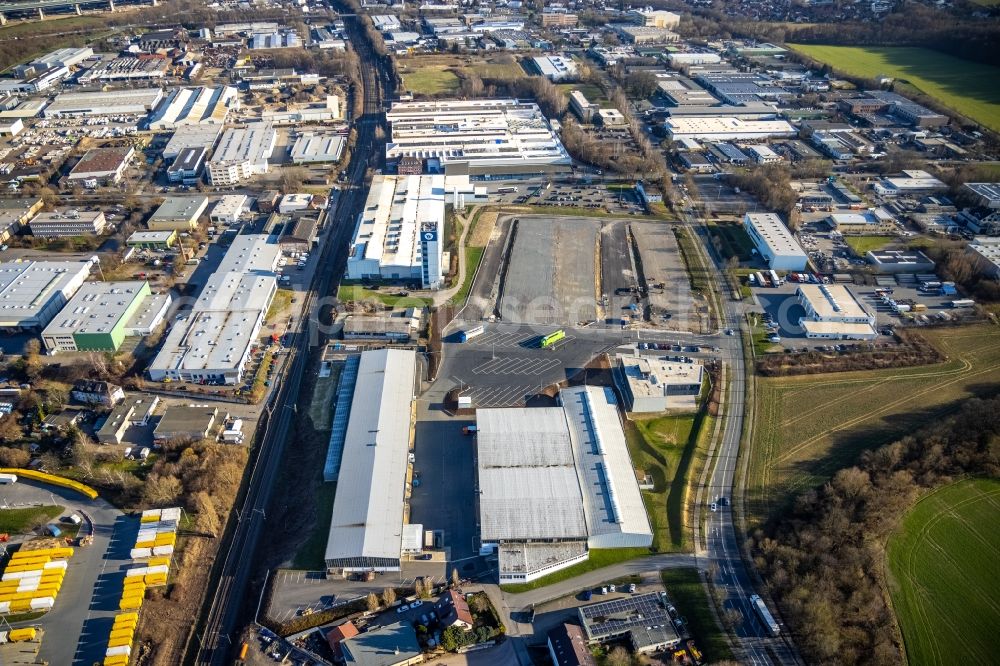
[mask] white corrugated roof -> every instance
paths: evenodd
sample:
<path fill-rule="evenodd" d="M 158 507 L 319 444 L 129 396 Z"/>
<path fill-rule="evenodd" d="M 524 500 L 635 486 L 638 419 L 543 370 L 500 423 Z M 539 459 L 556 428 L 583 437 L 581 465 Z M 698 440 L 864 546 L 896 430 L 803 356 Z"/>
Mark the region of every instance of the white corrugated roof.
<path fill-rule="evenodd" d="M 409 350 L 383 349 L 362 353 L 350 413 L 326 551 L 326 560 L 364 557 L 399 559 L 401 551 L 407 454 L 409 446 L 410 417 L 415 375 L 415 352 Z"/>
<path fill-rule="evenodd" d="M 574 463 L 571 443 L 563 410 L 559 408 L 512 409 L 480 409 L 477 413 L 478 461 L 481 533 L 484 541 L 513 539 L 586 538 L 587 533 L 580 488 Z"/>
<path fill-rule="evenodd" d="M 563 389 L 560 393 L 582 491 L 589 536 L 612 533 L 652 535 L 645 508 L 638 486 L 612 388 L 579 386 Z"/>

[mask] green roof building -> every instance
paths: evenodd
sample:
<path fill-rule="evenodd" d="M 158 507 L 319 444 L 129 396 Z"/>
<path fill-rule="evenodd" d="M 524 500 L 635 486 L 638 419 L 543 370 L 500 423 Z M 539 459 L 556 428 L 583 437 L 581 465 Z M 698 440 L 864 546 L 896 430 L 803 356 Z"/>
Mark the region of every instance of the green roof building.
<path fill-rule="evenodd" d="M 75 351 L 116 352 L 129 333 L 129 323 L 141 306 L 151 295 L 149 283 L 144 281 L 126 281 L 122 282 L 86 282 L 60 312 L 42 332 L 42 340 L 48 352 Z"/>

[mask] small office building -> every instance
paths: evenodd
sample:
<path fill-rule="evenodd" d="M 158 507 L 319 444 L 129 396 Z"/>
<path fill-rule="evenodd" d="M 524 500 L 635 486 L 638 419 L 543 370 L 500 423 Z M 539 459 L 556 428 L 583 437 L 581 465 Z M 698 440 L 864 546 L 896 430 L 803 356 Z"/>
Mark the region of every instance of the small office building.
<path fill-rule="evenodd" d="M 799 324 L 804 330 L 807 338 L 871 340 L 877 338 L 876 323 L 876 315 L 852 292 L 844 285 L 827 285 L 801 284 L 796 291 L 796 297 L 807 313 L 800 319 Z"/>
<path fill-rule="evenodd" d="M 197 228 L 200 218 L 207 208 L 209 201 L 207 197 L 202 195 L 195 195 L 191 196 L 173 196 L 166 199 L 146 222 L 148 229 L 152 231 L 167 231 L 188 232 Z"/>

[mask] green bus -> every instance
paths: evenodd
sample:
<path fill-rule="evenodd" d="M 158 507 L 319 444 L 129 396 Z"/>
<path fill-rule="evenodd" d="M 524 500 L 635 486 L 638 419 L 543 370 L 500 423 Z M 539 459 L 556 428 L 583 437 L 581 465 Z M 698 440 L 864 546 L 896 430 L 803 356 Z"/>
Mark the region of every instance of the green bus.
<path fill-rule="evenodd" d="M 564 330 L 560 329 L 542 338 L 541 343 L 541 348 L 549 348 L 557 342 L 565 338 L 566 334 Z"/>

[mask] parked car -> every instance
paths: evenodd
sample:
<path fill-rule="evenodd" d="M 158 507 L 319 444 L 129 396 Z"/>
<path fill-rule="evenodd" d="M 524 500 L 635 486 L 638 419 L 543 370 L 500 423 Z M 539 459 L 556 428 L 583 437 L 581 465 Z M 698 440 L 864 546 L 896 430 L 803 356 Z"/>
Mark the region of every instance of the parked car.
<path fill-rule="evenodd" d="M 410 610 L 410 606 L 408 605 L 401 605 L 401 606 L 397 608 L 396 613 L 401 614 Z"/>

